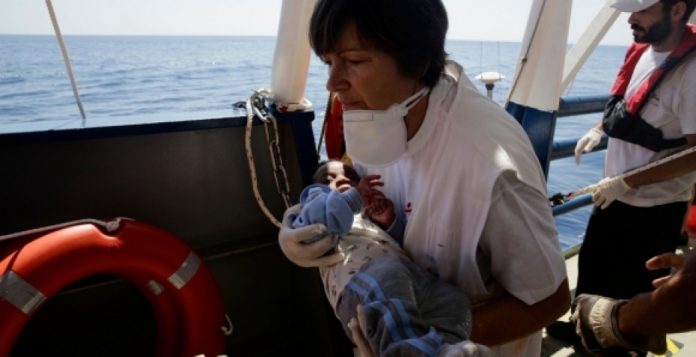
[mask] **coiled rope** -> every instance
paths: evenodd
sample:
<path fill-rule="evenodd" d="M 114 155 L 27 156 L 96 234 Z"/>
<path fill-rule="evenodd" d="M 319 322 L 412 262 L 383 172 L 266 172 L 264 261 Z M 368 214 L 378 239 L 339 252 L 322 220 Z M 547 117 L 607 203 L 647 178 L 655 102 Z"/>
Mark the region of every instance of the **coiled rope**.
<path fill-rule="evenodd" d="M 290 188 L 286 170 L 284 166 L 280 149 L 277 122 L 274 116 L 270 113 L 263 113 L 260 108 L 264 107 L 265 100 L 270 97 L 270 92 L 266 89 L 260 89 L 255 91 L 246 101 L 247 118 L 245 134 L 245 148 L 247 161 L 254 195 L 259 207 L 269 220 L 280 229 L 281 223 L 270 211 L 266 205 L 260 193 L 258 186 L 258 182 L 251 142 L 252 126 L 254 117 L 257 117 L 264 125 L 266 140 L 268 145 L 276 188 L 282 198 L 286 208 L 290 207 L 291 203 L 290 196 Z M 272 137 L 268 126 L 272 126 Z"/>

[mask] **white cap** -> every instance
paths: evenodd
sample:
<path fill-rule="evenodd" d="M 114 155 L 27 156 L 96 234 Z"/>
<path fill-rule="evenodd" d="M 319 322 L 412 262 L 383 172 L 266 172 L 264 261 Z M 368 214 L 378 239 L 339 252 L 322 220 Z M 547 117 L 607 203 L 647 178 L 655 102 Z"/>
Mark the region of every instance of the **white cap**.
<path fill-rule="evenodd" d="M 610 6 L 622 12 L 636 12 L 644 10 L 652 6 L 661 0 L 612 0 Z"/>

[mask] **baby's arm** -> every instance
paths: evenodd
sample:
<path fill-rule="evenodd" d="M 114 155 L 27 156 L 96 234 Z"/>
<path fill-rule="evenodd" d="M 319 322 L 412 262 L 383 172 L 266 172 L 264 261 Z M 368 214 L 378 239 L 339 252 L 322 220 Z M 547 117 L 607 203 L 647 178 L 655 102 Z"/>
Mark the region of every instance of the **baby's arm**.
<path fill-rule="evenodd" d="M 302 207 L 300 214 L 293 221 L 293 228 L 301 227 L 311 224 L 320 223 L 325 225 L 327 229 L 327 233 L 333 235 L 342 235 L 347 233 L 350 229 L 353 223 L 353 215 L 361 211 L 361 205 L 360 198 L 356 189 L 352 188 L 344 193 L 329 189 L 328 186 L 320 184 L 312 184 L 304 189 L 300 196 Z"/>
<path fill-rule="evenodd" d="M 393 205 L 391 200 L 387 199 L 381 191 L 375 189 L 376 186 L 383 186 L 384 184 L 379 175 L 368 175 L 361 178 L 361 179 L 356 187 L 366 214 L 370 219 L 384 229 L 388 228 L 393 223 L 394 215 Z"/>
<path fill-rule="evenodd" d="M 384 195 L 384 193 L 374 188 L 376 186 L 383 186 L 383 182 L 378 175 L 369 175 L 362 178 L 356 187 L 360 195 L 367 217 L 383 229 L 400 244 L 402 244 L 405 227 L 404 222 L 395 215 L 393 202 Z"/>
<path fill-rule="evenodd" d="M 374 204 L 366 209 L 366 214 L 369 218 L 383 229 L 390 236 L 400 244 L 398 245 L 403 245 L 403 239 L 405 228 L 405 222 L 396 215 L 394 209 L 393 202 L 384 196 L 384 194 L 380 191 L 374 190 L 373 195 L 373 200 Z"/>
<path fill-rule="evenodd" d="M 372 188 L 371 199 L 371 204 L 365 206 L 365 211 L 368 217 L 374 222 L 378 224 L 381 228 L 386 229 L 393 223 L 395 217 L 394 212 L 393 202 L 384 196 L 382 192 Z"/>

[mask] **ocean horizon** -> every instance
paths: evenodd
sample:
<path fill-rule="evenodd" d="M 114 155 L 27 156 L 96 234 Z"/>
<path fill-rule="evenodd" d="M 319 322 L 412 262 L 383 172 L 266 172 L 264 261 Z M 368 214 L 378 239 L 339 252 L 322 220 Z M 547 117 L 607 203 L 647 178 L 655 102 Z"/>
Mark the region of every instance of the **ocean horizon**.
<path fill-rule="evenodd" d="M 70 35 L 65 38 L 78 88 L 87 118 L 84 122 L 80 116 L 56 39 L 51 35 L 0 35 L 0 134 L 16 132 L 54 130 L 73 128 L 229 117 L 244 114 L 233 105 L 246 99 L 256 88 L 270 88 L 275 36 L 174 36 Z M 500 72 L 506 78 L 495 86 L 492 98 L 503 106 L 519 55 L 521 43 L 462 40 L 447 40 L 446 47 L 449 57 L 464 66 L 466 74 L 484 94 L 486 88 L 473 78 L 481 72 L 492 71 Z M 582 96 L 607 94 L 624 56 L 627 46 L 598 46 L 563 96 Z M 549 194 L 569 192 L 601 179 L 604 153 L 584 155 L 582 166 L 576 166 L 572 158 L 553 161 L 550 169 Z M 314 124 L 315 135 L 319 136 L 328 94 L 325 88 L 327 70 L 318 58 L 312 54 L 304 97 L 312 102 L 316 117 Z M 562 247 L 567 248 L 581 242 L 589 212 L 588 207 L 556 218 Z M 568 139 L 580 137 L 599 120 L 599 114 L 559 118 L 556 130 L 556 139 Z"/>

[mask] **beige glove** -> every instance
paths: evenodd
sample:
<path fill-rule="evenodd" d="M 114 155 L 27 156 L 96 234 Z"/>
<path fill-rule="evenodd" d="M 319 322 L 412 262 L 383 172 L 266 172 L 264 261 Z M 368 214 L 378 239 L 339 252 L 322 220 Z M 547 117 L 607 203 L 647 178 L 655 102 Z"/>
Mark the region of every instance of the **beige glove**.
<path fill-rule="evenodd" d="M 596 207 L 600 207 L 601 209 L 605 209 L 615 200 L 627 192 L 630 188 L 622 176 L 617 176 L 613 177 L 608 177 L 601 180 L 596 184 L 588 186 L 588 191 L 592 193 L 592 199 Z"/>
<path fill-rule="evenodd" d="M 666 334 L 647 336 L 636 341 L 628 341 L 618 328 L 618 316 L 619 308 L 628 300 L 619 300 L 588 294 L 582 294 L 574 300 L 575 311 L 570 320 L 576 324 L 576 332 L 581 338 L 583 344 L 589 351 L 597 353 L 611 347 L 618 347 L 648 351 L 658 354 L 664 354 L 666 350 Z"/>
<path fill-rule="evenodd" d="M 318 236 L 324 235 L 326 231 L 326 227 L 321 224 L 315 224 L 295 229 L 291 225 L 297 215 L 302 207 L 298 204 L 287 209 L 284 215 L 281 228 L 279 232 L 279 245 L 285 256 L 291 261 L 297 265 L 303 267 L 318 267 L 329 266 L 338 263 L 343 259 L 343 255 L 339 252 L 327 254 L 338 244 L 338 237 L 330 236 L 320 239 L 308 244 L 304 241 L 309 241 Z"/>
<path fill-rule="evenodd" d="M 607 208 L 611 203 L 632 188 L 625 182 L 623 175 L 612 177 L 607 177 L 594 184 L 589 185 L 573 193 L 572 196 L 578 196 L 582 194 L 591 193 L 594 205 L 603 209 Z"/>
<path fill-rule="evenodd" d="M 575 148 L 575 158 L 576 164 L 580 164 L 582 154 L 588 152 L 592 151 L 600 142 L 603 135 L 602 131 L 596 127 L 592 127 L 583 137 L 581 137 L 578 141 Z"/>

